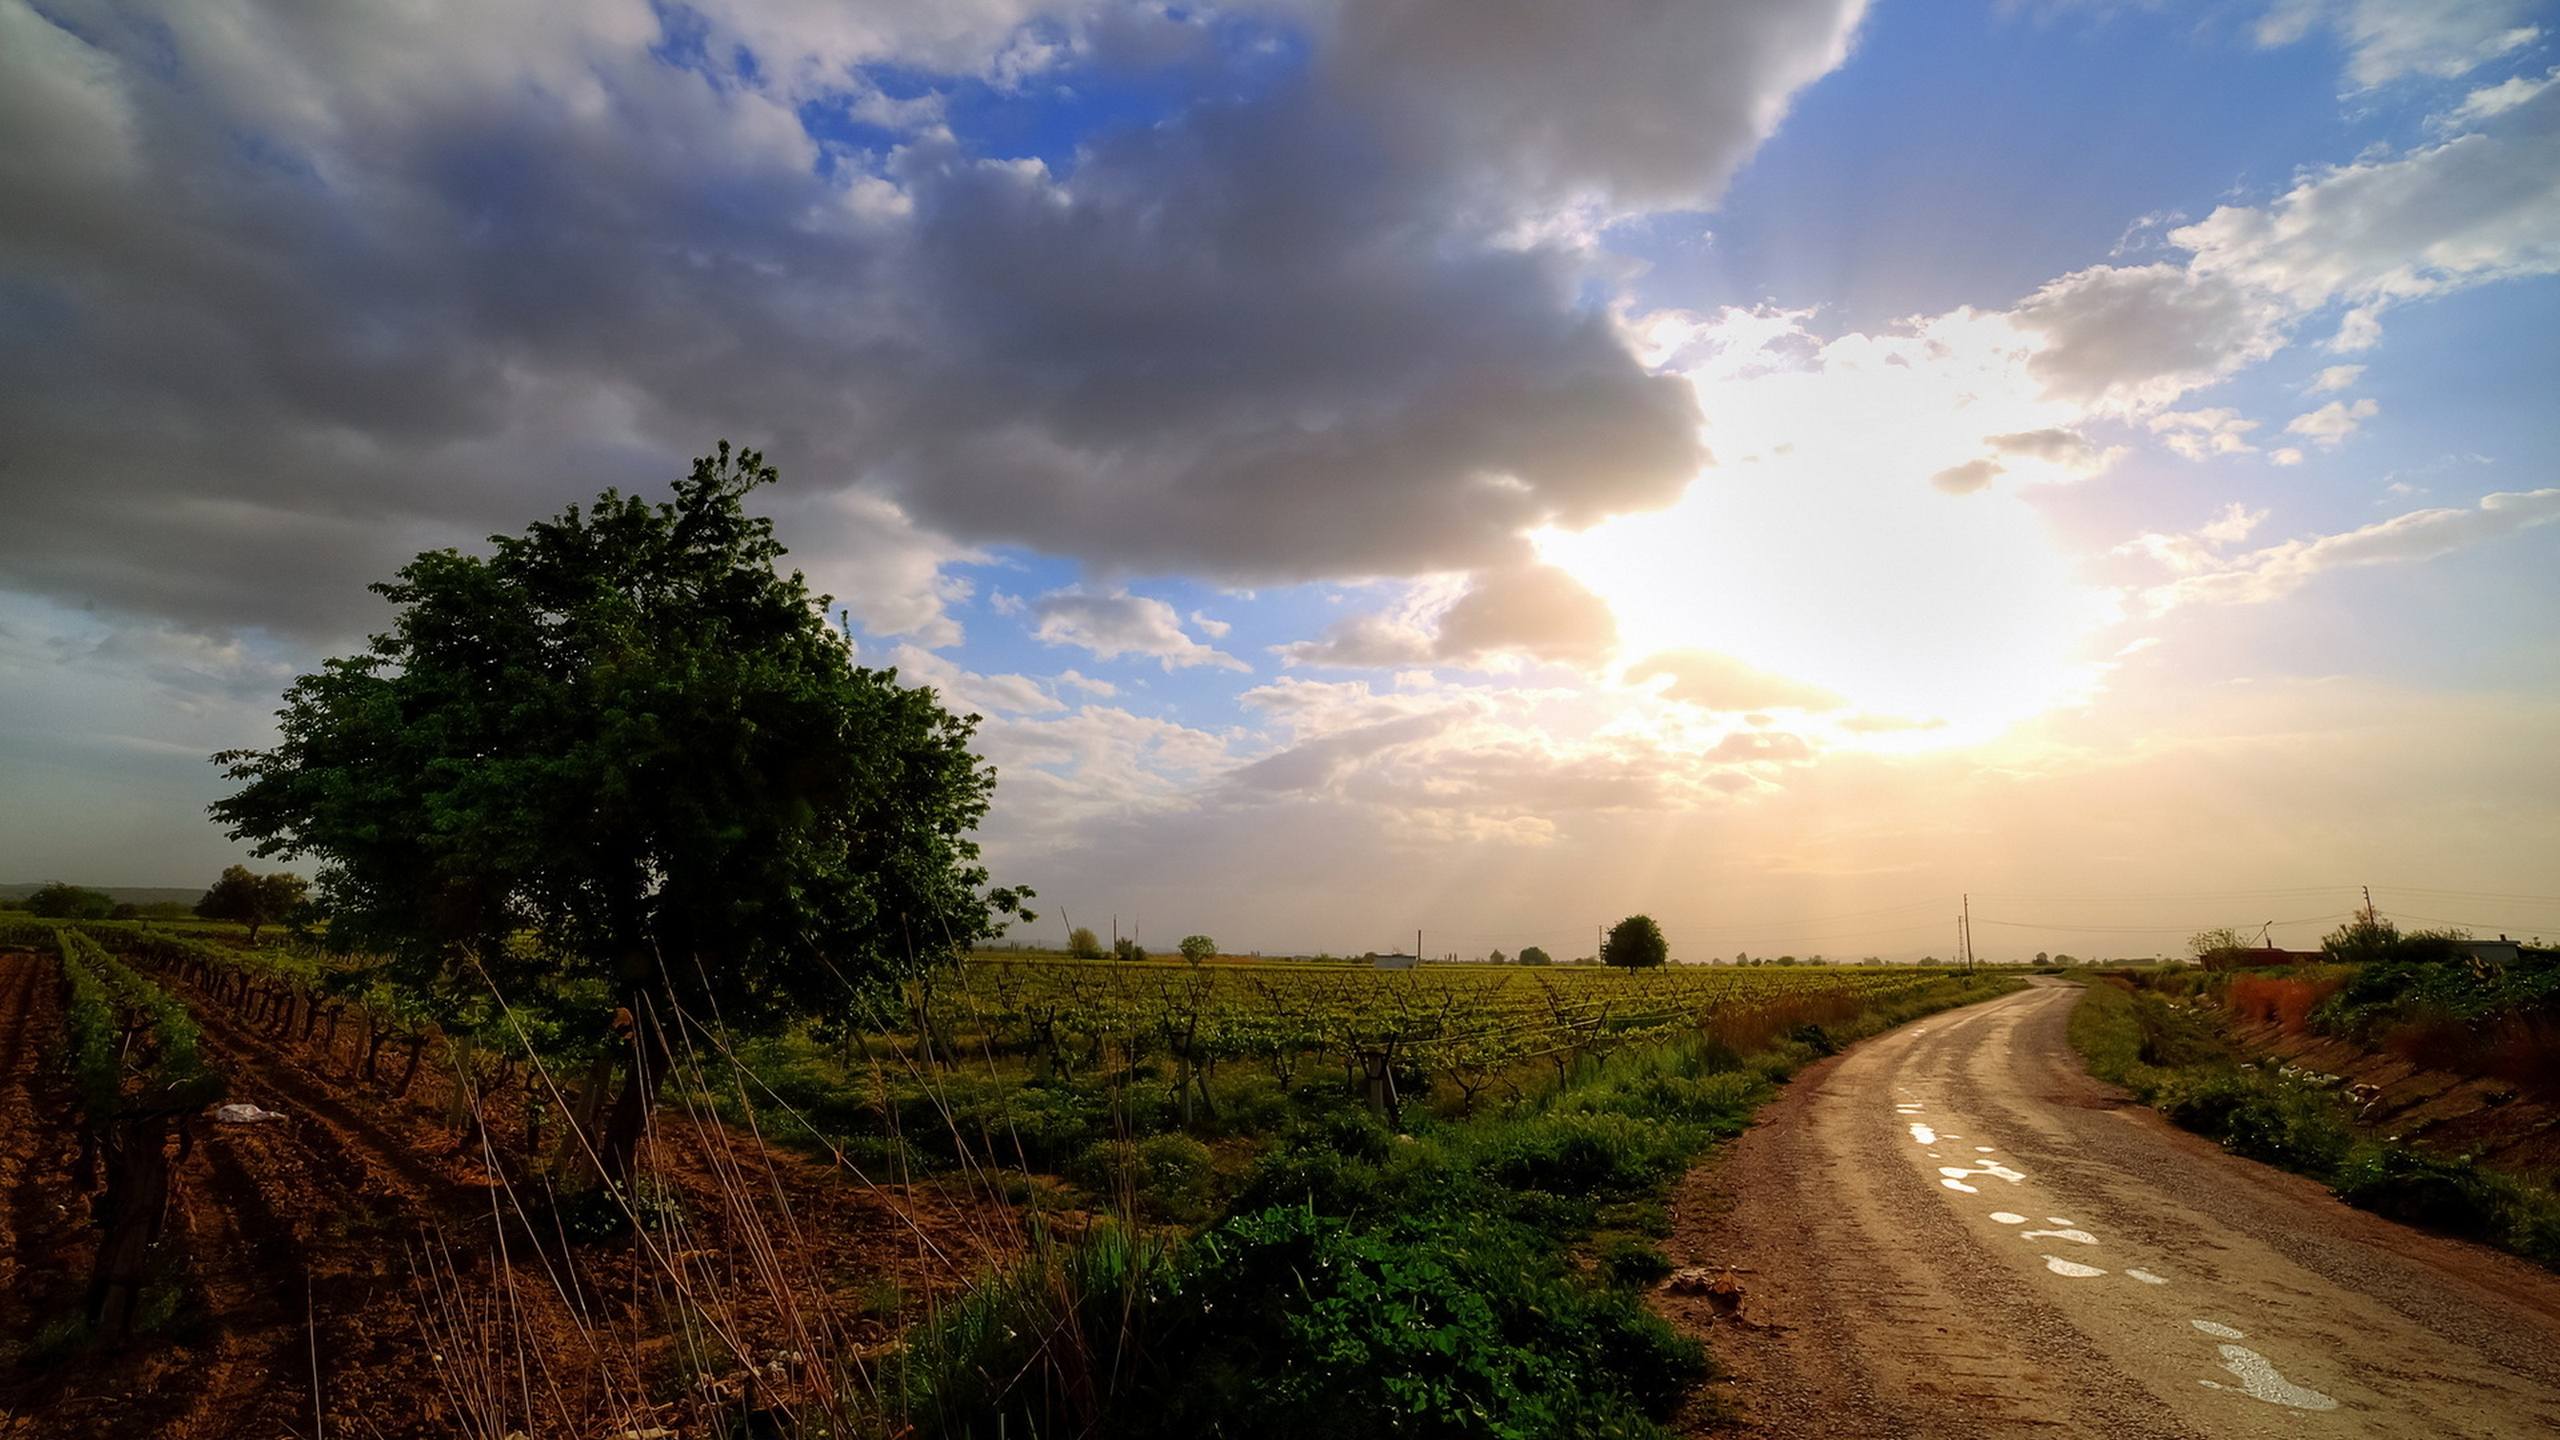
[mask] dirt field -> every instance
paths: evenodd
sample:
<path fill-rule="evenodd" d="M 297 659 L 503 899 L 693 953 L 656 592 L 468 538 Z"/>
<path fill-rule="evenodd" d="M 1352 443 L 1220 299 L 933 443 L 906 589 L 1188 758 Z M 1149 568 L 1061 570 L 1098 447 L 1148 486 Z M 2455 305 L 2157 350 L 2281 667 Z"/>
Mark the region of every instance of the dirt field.
<path fill-rule="evenodd" d="M 174 983 L 204 1021 L 207 1054 L 229 1076 L 229 1094 L 288 1117 L 255 1126 L 200 1123 L 177 1179 L 167 1233 L 187 1258 L 175 1317 L 130 1345 L 37 1356 L 0 1377 L 0 1437 L 448 1436 L 607 1433 L 679 1414 L 660 1405 L 682 1390 L 756 1403 L 743 1372 L 783 1357 L 858 1356 L 934 1295 L 952 1290 L 1010 1246 L 1003 1217 L 929 1193 L 879 1190 L 670 1105 L 649 1148 L 649 1172 L 676 1196 L 682 1220 L 656 1234 L 582 1243 L 530 1232 L 508 1186 L 444 1120 L 439 1084 L 395 1098 L 390 1081 L 355 1079 L 356 1037 L 327 1052 L 253 1029 Z M 31 1337 L 37 1324 L 76 1311 L 91 1241 L 70 1165 L 76 1146 L 68 1098 L 50 1088 L 41 1059 L 55 1025 L 52 960 L 20 952 L 0 958 L 0 1334 Z M 757 1380 L 764 1401 L 820 1379 L 793 1359 Z M 667 1320 L 681 1311 L 702 1321 L 680 1346 Z"/>
<path fill-rule="evenodd" d="M 1734 1269 L 1743 1297 L 1664 1294 L 1665 1313 L 1703 1333 L 1731 1374 L 1700 1401 L 1693 1428 L 1758 1436 L 2481 1437 L 2560 1434 L 2560 1278 L 2498 1252 L 2413 1231 L 2347 1207 L 2310 1181 L 2224 1154 L 2088 1078 L 2063 1036 L 2076 988 L 2048 982 L 2014 996 L 1917 1022 L 1804 1073 L 1755 1130 L 1685 1182 L 1676 1204 L 1674 1256 L 1685 1264 Z"/>

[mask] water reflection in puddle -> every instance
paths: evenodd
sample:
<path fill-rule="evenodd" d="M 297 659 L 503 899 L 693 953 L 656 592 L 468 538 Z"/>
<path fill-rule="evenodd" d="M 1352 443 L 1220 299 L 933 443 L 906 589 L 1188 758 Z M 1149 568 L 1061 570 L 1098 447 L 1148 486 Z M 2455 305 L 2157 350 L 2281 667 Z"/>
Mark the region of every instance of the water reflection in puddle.
<path fill-rule="evenodd" d="M 1910 1132 L 1915 1141 L 1924 1145 L 1934 1145 L 1938 1138 L 1932 1127 L 1924 1123 L 1914 1122 L 1909 1125 Z"/>
<path fill-rule="evenodd" d="M 2163 1277 L 2144 1269 L 2132 1268 L 2123 1272 L 2129 1277 L 2147 1285 L 2165 1285 L 2169 1282 Z"/>
<path fill-rule="evenodd" d="M 1998 1211 L 1992 1213 L 1989 1218 L 1998 1223 L 2005 1225 L 2014 1225 L 2024 1223 L 2026 1217 L 2010 1212 Z"/>
<path fill-rule="evenodd" d="M 2048 1254 L 2043 1256 L 2048 1271 L 2070 1278 L 2092 1278 L 2107 1275 L 2106 1269 L 2083 1264 Z"/>
<path fill-rule="evenodd" d="M 2308 1411 L 2336 1410 L 2338 1403 L 2333 1397 L 2311 1388 L 2294 1384 L 2281 1375 L 2265 1357 L 2243 1346 L 2225 1344 L 2218 1347 L 2224 1361 L 2224 1369 L 2236 1377 L 2238 1389 L 2256 1399 L 2270 1403 Z M 2212 1388 L 2227 1388 L 2214 1381 L 2206 1380 L 2203 1384 Z"/>
<path fill-rule="evenodd" d="M 1940 1166 L 1939 1173 L 1943 1176 L 1959 1179 L 1971 1176 L 1992 1176 L 2014 1184 L 2025 1180 L 2025 1175 L 1994 1160 L 1984 1160 L 1972 1167 Z"/>
<path fill-rule="evenodd" d="M 2085 1230 L 2068 1228 L 2064 1229 L 2023 1231 L 2020 1238 L 2059 1238 L 2071 1243 L 2094 1246 L 2098 1243 L 2097 1238 Z"/>
<path fill-rule="evenodd" d="M 2220 1323 L 2203 1319 L 2194 1319 L 2190 1322 L 2196 1330 L 2218 1338 L 2236 1340 L 2245 1338 L 2244 1332 Z"/>
<path fill-rule="evenodd" d="M 1969 1194 L 1979 1194 L 1978 1188 L 1955 1178 L 1945 1178 L 1940 1182 L 1944 1187 L 1954 1191 Z"/>

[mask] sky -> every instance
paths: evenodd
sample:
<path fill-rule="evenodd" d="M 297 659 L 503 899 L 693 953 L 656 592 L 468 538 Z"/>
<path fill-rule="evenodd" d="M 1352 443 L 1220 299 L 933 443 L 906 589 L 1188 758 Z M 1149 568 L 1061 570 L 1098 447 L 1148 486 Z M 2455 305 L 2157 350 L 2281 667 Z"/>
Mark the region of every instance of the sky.
<path fill-rule="evenodd" d="M 1594 926 L 1640 910 L 1660 919 L 1677 955 L 1946 956 L 1968 896 L 1980 954 L 2151 955 L 2219 924 L 2309 946 L 2371 888 L 2403 923 L 2560 935 L 2560 7 L 2517 0 L 1880 1 L 1290 0 L 1175 6 L 1091 0 L 612 0 L 363 7 L 0 1 L 0 880 L 192 885 L 243 856 L 203 813 L 224 791 L 210 751 L 268 743 L 281 689 L 387 623 L 367 586 L 422 549 L 476 546 L 610 486 L 655 492 L 723 438 L 763 450 L 784 477 L 757 502 L 876 664 L 974 714 L 1000 787 L 982 836 L 995 877 L 1040 891 L 1038 941 L 1073 924 L 1258 951 L 1592 952 Z"/>

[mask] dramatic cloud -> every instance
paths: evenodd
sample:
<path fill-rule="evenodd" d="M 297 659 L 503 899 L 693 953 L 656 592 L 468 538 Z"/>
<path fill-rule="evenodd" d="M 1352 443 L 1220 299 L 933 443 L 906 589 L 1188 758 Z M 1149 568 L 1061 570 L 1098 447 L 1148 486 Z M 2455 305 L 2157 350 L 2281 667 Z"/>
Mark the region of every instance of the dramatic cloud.
<path fill-rule="evenodd" d="M 1405 141 L 1480 173 L 1494 192 L 1553 205 L 1593 199 L 1612 209 L 1692 208 L 1713 200 L 1755 144 L 1775 130 L 1793 94 L 1844 61 L 1866 0 L 1810 0 L 1793 4 L 1687 5 L 1611 2 L 1560 7 L 1537 0 L 1358 0 L 1342 8 L 1340 49 L 1345 89 L 1363 103 L 1392 116 Z"/>
<path fill-rule="evenodd" d="M 1343 668 L 1385 668 L 1436 664 L 1481 665 L 1512 656 L 1587 667 L 1603 661 L 1616 647 L 1616 622 L 1606 603 L 1570 575 L 1549 565 L 1524 565 L 1479 574 L 1465 592 L 1433 612 L 1429 595 L 1420 597 L 1423 607 L 1401 615 L 1355 614 L 1329 628 L 1323 638 L 1275 647 L 1288 663 Z"/>
<path fill-rule="evenodd" d="M 0 582 L 82 603 L 336 639 L 364 628 L 349 599 L 416 548 L 472 542 L 607 485 L 656 487 L 720 434 L 767 449 L 789 481 L 768 503 L 866 628 L 942 645 L 956 638 L 930 572 L 976 545 L 1008 541 L 1110 567 L 1289 580 L 1517 565 L 1524 531 L 1669 503 L 1706 460 L 1688 387 L 1646 371 L 1589 296 L 1583 205 L 1624 210 L 1710 201 L 1805 85 L 1843 60 L 1863 7 L 1857 0 L 1680 7 L 1616 0 L 1561 19 L 1530 3 L 1247 6 L 1221 18 L 1096 3 L 500 6 L 283 15 L 243 0 L 208 0 L 141 21 L 100 9 L 73 24 L 0 0 L 0 267 L 0 424 L 13 438 L 0 472 L 18 503 Z M 1129 81 L 1199 97 L 1143 122 L 1094 130 L 1056 164 L 973 147 L 947 124 L 950 93 Z"/>
<path fill-rule="evenodd" d="M 1100 593 L 1072 587 L 1043 595 L 1029 606 L 1033 635 L 1047 645 L 1083 648 L 1106 662 L 1129 655 L 1158 661 L 1166 671 L 1205 665 L 1250 673 L 1245 662 L 1194 639 L 1183 630 L 1176 610 L 1164 601 L 1120 591 Z"/>

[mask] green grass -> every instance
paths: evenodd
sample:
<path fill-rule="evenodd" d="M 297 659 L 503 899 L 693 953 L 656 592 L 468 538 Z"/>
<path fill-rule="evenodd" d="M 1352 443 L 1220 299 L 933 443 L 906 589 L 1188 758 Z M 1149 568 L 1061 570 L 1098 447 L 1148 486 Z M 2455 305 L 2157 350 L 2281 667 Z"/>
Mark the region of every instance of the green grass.
<path fill-rule="evenodd" d="M 2480 1166 L 2471 1156 L 2436 1157 L 2404 1143 L 2362 1133 L 2338 1092 L 2244 1060 L 2206 1010 L 2177 1006 L 2129 983 L 2101 978 L 2090 986 L 2069 1020 L 2069 1038 L 2095 1075 L 2124 1087 L 2183 1127 L 2216 1140 L 2235 1153 L 2321 1180 L 2351 1204 L 2401 1221 L 2492 1244 L 2560 1270 L 2560 1195 L 2527 1179 Z"/>
<path fill-rule="evenodd" d="M 900 1390 L 922 1435 L 982 1437 L 1091 1433 L 1133 1436 L 1653 1437 L 1708 1364 L 1701 1350 L 1650 1312 L 1642 1293 L 1670 1264 L 1642 1235 L 1667 1230 L 1661 1200 L 1702 1150 L 1740 1131 L 1798 1065 L 1913 1015 L 2013 990 L 2006 977 L 1935 983 L 1739 1056 L 1710 1035 L 1621 1048 L 1509 1103 L 1463 1115 L 1409 1107 L 1405 1134 L 1343 1100 L 1340 1072 L 1302 1091 L 1213 1224 L 1188 1240 L 1107 1223 L 1079 1244 L 1039 1236 L 1028 1261 L 922 1328 L 912 1341 Z M 1167 1135 L 1099 1150 L 1114 1175 L 1190 1166 Z"/>

